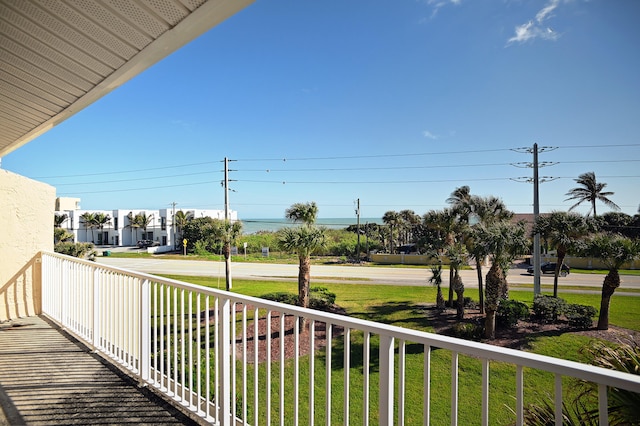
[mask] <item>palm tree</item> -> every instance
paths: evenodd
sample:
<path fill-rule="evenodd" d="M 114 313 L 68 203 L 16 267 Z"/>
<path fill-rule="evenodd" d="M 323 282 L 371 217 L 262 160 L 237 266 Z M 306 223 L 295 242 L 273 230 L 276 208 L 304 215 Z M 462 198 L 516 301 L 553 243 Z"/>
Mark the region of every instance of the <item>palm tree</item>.
<path fill-rule="evenodd" d="M 304 307 L 309 307 L 310 271 L 310 261 L 312 253 L 326 246 L 326 238 L 324 228 L 320 228 L 311 226 L 302 226 L 294 228 L 283 228 L 279 237 L 279 244 L 284 250 L 297 253 L 299 260 L 298 289 L 298 305 Z"/>
<path fill-rule="evenodd" d="M 317 219 L 318 208 L 315 202 L 311 202 L 309 203 L 295 203 L 285 211 L 285 218 L 291 220 L 295 223 L 301 222 L 307 225 L 314 225 Z"/>
<path fill-rule="evenodd" d="M 189 221 L 193 219 L 193 212 L 188 212 L 186 213 L 180 210 L 174 214 L 174 224 L 176 228 L 176 232 L 180 234 L 180 238 L 176 238 L 176 245 L 181 238 L 182 240 L 183 232 L 184 228 Z"/>
<path fill-rule="evenodd" d="M 299 203 L 291 206 L 286 212 L 286 217 L 294 220 L 297 218 L 304 221 L 303 226 L 282 228 L 278 239 L 280 245 L 284 250 L 297 253 L 299 260 L 298 289 L 298 305 L 307 308 L 309 306 L 310 273 L 311 259 L 311 255 L 318 250 L 326 247 L 326 237 L 325 228 L 315 226 L 317 211 L 317 207 L 315 203 L 303 204 Z"/>
<path fill-rule="evenodd" d="M 557 253 L 557 260 L 556 269 L 554 273 L 554 297 L 557 297 L 558 289 L 558 278 L 563 263 L 568 251 L 574 249 L 582 238 L 593 230 L 593 224 L 580 214 L 569 212 L 555 211 L 545 216 L 539 216 L 533 226 L 532 235 L 539 233 L 546 242 L 556 249 Z"/>
<path fill-rule="evenodd" d="M 479 240 L 476 232 L 476 228 L 481 225 L 489 225 L 496 222 L 510 220 L 513 216 L 513 212 L 507 209 L 504 203 L 498 198 L 492 196 L 488 197 L 483 197 L 473 196 L 471 200 L 472 210 L 477 218 L 478 222 L 468 228 L 468 233 L 465 237 L 465 243 L 468 251 L 475 262 L 478 282 L 479 302 L 479 309 L 481 314 L 484 314 L 484 293 L 483 282 L 482 263 L 489 254 L 486 250 L 486 246 Z"/>
<path fill-rule="evenodd" d="M 398 213 L 400 221 L 401 239 L 401 244 L 407 244 L 413 240 L 415 227 L 420 223 L 420 216 L 416 214 L 413 210 L 405 209 Z"/>
<path fill-rule="evenodd" d="M 400 222 L 400 213 L 393 211 L 388 211 L 384 213 L 382 218 L 383 222 L 389 227 L 389 252 L 393 254 L 394 244 L 394 230 Z"/>
<path fill-rule="evenodd" d="M 95 239 L 94 237 L 93 230 L 95 226 L 95 213 L 88 212 L 84 212 L 80 217 L 81 220 L 85 227 L 85 232 L 87 236 L 88 232 L 88 228 L 92 230 L 92 242 L 95 243 Z"/>
<path fill-rule="evenodd" d="M 95 226 L 100 230 L 100 233 L 102 233 L 105 225 L 109 225 L 111 223 L 111 219 L 110 215 L 102 213 L 96 213 L 94 219 Z M 105 240 L 103 243 L 107 243 Z M 102 238 L 101 236 L 99 239 Z"/>
<path fill-rule="evenodd" d="M 132 212 L 129 212 L 126 217 L 127 217 L 128 221 L 127 225 L 125 225 L 125 228 L 128 227 L 131 229 L 132 237 L 133 237 L 134 228 L 136 231 L 135 239 L 132 238 L 132 244 L 134 244 L 137 239 L 137 230 L 140 226 L 138 222 L 137 221 L 138 215 L 134 216 Z"/>
<path fill-rule="evenodd" d="M 226 290 L 228 291 L 232 288 L 231 275 L 231 245 L 235 243 L 240 235 L 242 235 L 242 222 L 238 221 L 232 222 L 225 220 L 221 227 L 221 237 L 223 244 L 223 253 L 225 260 L 226 286 Z"/>
<path fill-rule="evenodd" d="M 68 215 L 66 214 L 54 214 L 54 227 L 56 228 L 60 228 L 64 222 L 68 219 Z"/>
<path fill-rule="evenodd" d="M 450 273 L 453 272 L 453 276 L 450 281 L 450 290 L 454 290 L 457 296 L 457 319 L 464 319 L 464 285 L 459 274 L 460 267 L 465 264 L 467 254 L 465 246 L 461 242 L 457 242 L 447 248 L 447 256 L 450 261 Z"/>
<path fill-rule="evenodd" d="M 523 221 L 516 224 L 506 221 L 502 221 L 487 225 L 481 225 L 477 230 L 479 240 L 484 243 L 486 252 L 490 254 L 492 265 L 486 276 L 486 300 L 485 337 L 491 339 L 495 337 L 495 314 L 501 300 L 508 298 L 508 284 L 506 280 L 506 272 L 515 258 L 525 253 L 528 248 L 529 241 L 525 234 L 525 227 Z"/>
<path fill-rule="evenodd" d="M 602 260 L 609 271 L 603 282 L 601 297 L 601 304 L 597 328 L 600 330 L 607 330 L 609 325 L 609 312 L 610 300 L 616 289 L 620 286 L 621 282 L 620 276 L 618 271 L 623 264 L 640 257 L 640 242 L 619 235 L 607 233 L 599 233 L 588 239 L 583 250 L 583 255 L 594 257 Z"/>
<path fill-rule="evenodd" d="M 468 222 L 470 214 L 473 212 L 473 198 L 470 192 L 470 187 L 465 185 L 454 190 L 446 201 L 451 207 L 461 218 L 464 222 Z"/>
<path fill-rule="evenodd" d="M 453 209 L 449 208 L 438 211 L 433 210 L 426 213 L 423 217 L 424 226 L 437 232 L 441 241 L 439 245 L 441 250 L 441 254 L 450 247 L 454 245 L 456 241 L 456 237 L 460 234 L 463 228 L 463 224 L 459 221 L 459 217 Z M 454 268 L 449 267 L 449 283 L 448 303 L 451 307 L 453 303 L 453 282 L 455 274 Z"/>
<path fill-rule="evenodd" d="M 620 210 L 619 206 L 608 198 L 610 196 L 614 194 L 614 192 L 607 192 L 603 191 L 607 184 L 605 183 L 598 183 L 594 172 L 588 172 L 580 175 L 575 181 L 581 186 L 570 190 L 565 195 L 571 196 L 564 201 L 577 200 L 577 203 L 570 207 L 568 211 L 571 211 L 583 202 L 588 201 L 591 205 L 588 215 L 592 212 L 594 217 L 596 217 L 596 201 L 600 201 L 615 210 Z"/>
<path fill-rule="evenodd" d="M 137 223 L 138 227 L 143 229 L 143 239 L 146 239 L 146 231 L 148 226 L 152 223 L 154 215 L 152 214 L 148 215 L 144 212 L 141 212 L 135 216 L 134 221 L 135 222 Z"/>

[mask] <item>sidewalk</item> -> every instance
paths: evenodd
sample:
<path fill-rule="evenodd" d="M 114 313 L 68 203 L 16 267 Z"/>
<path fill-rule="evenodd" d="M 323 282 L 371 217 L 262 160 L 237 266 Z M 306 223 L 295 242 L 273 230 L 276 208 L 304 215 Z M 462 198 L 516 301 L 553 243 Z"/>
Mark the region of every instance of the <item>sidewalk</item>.
<path fill-rule="evenodd" d="M 30 317 L 0 324 L 0 425 L 59 425 L 80 424 L 85 425 L 108 424 L 165 425 L 197 424 L 188 417 L 148 389 L 138 387 L 136 382 L 112 366 L 108 366 L 102 359 L 71 337 L 41 317 Z"/>

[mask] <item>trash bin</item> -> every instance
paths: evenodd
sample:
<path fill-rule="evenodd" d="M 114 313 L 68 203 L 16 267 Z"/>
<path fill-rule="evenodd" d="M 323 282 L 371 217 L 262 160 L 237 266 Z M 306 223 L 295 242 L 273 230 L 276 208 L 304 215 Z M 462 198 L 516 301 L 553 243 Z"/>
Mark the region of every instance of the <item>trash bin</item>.
<path fill-rule="evenodd" d="M 109 256 L 111 255 L 111 251 L 107 250 L 102 252 L 103 256 Z"/>

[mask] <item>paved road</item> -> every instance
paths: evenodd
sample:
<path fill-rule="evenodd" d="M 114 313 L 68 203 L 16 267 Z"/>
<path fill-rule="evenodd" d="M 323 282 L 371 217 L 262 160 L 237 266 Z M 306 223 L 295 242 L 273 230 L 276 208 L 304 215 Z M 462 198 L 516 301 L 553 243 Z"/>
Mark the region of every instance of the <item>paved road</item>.
<path fill-rule="evenodd" d="M 407 285 L 422 286 L 431 275 L 426 268 L 373 267 L 353 265 L 313 265 L 311 269 L 312 280 L 319 280 L 330 282 Z M 98 257 L 96 262 L 104 264 L 146 273 L 224 277 L 225 271 L 224 262 L 208 261 L 152 259 L 139 259 L 104 257 Z M 298 265 L 255 263 L 232 263 L 232 278 L 242 279 L 297 280 Z M 574 274 L 559 279 L 561 287 L 584 286 L 601 288 L 604 275 Z M 510 270 L 507 278 L 510 284 L 533 284 L 533 276 L 526 273 L 525 269 L 514 268 Z M 466 287 L 470 288 L 477 287 L 477 276 L 475 270 L 462 270 L 461 275 Z M 622 290 L 629 288 L 640 289 L 640 276 L 622 276 Z M 542 275 L 542 284 L 553 284 L 553 275 Z M 448 281 L 448 275 L 444 280 L 446 285 Z"/>

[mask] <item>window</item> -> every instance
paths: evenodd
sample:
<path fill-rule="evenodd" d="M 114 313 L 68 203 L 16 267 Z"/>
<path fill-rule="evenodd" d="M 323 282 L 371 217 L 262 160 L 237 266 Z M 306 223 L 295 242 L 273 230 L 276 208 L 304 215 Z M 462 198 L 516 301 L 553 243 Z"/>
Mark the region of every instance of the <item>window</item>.
<path fill-rule="evenodd" d="M 161 217 L 161 230 L 166 230 L 166 217 Z"/>
<path fill-rule="evenodd" d="M 114 220 L 114 229 L 117 230 L 118 230 L 118 217 L 115 217 Z"/>

